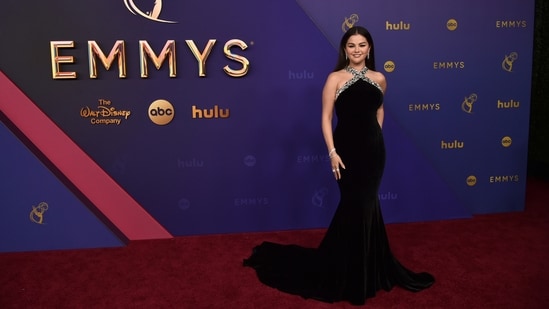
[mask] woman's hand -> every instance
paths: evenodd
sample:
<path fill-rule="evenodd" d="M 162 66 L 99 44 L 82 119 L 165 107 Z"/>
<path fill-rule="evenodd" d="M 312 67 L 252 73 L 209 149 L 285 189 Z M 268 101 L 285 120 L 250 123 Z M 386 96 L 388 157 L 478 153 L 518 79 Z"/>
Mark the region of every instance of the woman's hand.
<path fill-rule="evenodd" d="M 338 154 L 336 152 L 332 152 L 334 153 L 330 154 L 330 159 L 331 163 L 332 171 L 336 179 L 337 180 L 341 179 L 341 168 L 345 170 L 345 166 L 342 161 Z"/>

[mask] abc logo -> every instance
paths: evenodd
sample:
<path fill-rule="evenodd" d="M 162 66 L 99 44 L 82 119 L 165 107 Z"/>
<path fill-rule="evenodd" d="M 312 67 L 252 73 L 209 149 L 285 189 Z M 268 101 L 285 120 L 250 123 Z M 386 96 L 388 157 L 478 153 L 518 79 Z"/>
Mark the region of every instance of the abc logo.
<path fill-rule="evenodd" d="M 512 142 L 512 141 L 511 137 L 507 136 L 506 136 L 502 138 L 501 142 L 503 147 L 507 147 L 511 146 Z"/>
<path fill-rule="evenodd" d="M 474 176 L 472 175 L 467 177 L 466 182 L 468 186 L 475 186 L 477 182 L 477 178 Z"/>
<path fill-rule="evenodd" d="M 446 26 L 448 30 L 452 31 L 456 30 L 458 25 L 456 20 L 454 19 L 449 19 L 447 22 Z"/>
<path fill-rule="evenodd" d="M 151 103 L 148 110 L 148 115 L 152 122 L 158 125 L 165 125 L 169 123 L 173 120 L 175 112 L 173 107 L 171 103 L 163 99 L 159 99 Z"/>
<path fill-rule="evenodd" d="M 386 72 L 390 72 L 389 73 L 394 71 L 395 69 L 395 65 L 393 61 L 386 61 L 384 65 L 384 68 Z"/>

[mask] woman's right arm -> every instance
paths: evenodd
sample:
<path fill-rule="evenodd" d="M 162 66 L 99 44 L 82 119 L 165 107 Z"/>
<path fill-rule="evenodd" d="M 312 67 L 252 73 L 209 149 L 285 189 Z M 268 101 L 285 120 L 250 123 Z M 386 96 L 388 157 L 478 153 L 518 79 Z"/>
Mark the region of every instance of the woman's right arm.
<path fill-rule="evenodd" d="M 327 148 L 328 153 L 330 157 L 331 166 L 337 180 L 341 178 L 339 168 L 346 168 L 336 151 L 333 138 L 333 130 L 332 125 L 335 102 L 335 95 L 337 88 L 337 76 L 332 72 L 328 77 L 324 86 L 322 94 L 322 114 L 321 121 L 322 131 Z"/>
<path fill-rule="evenodd" d="M 334 110 L 335 98 L 335 94 L 337 86 L 336 78 L 333 73 L 328 76 L 322 92 L 322 117 L 321 119 L 322 131 L 327 148 L 329 153 L 334 147 L 332 123 Z"/>

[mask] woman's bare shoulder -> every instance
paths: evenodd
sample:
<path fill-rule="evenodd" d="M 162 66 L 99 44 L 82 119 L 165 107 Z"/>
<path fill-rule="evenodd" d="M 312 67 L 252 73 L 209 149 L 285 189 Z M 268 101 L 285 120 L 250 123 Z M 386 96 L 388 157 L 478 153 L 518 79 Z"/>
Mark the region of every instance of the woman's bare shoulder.
<path fill-rule="evenodd" d="M 330 73 L 327 77 L 326 82 L 326 84 L 335 86 L 341 83 L 342 80 L 345 79 L 345 72 L 342 70 L 338 70 L 340 71 L 335 71 Z"/>
<path fill-rule="evenodd" d="M 376 71 L 370 71 L 370 79 L 378 84 L 382 87 L 383 91 L 385 91 L 387 83 L 385 77 L 383 73 Z"/>

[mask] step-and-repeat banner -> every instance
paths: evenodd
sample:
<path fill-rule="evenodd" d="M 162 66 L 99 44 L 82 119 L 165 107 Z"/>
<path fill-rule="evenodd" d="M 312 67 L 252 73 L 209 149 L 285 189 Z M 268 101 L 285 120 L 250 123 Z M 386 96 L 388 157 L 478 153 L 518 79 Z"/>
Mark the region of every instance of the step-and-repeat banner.
<path fill-rule="evenodd" d="M 0 251 L 11 251 L 120 246 L 129 240 L 167 238 L 175 236 L 327 227 L 340 198 L 320 129 L 321 91 L 326 78 L 335 65 L 339 39 L 353 24 L 367 27 L 374 37 L 377 69 L 387 76 L 384 131 L 387 149 L 387 167 L 379 195 L 387 223 L 467 218 L 477 214 L 516 211 L 524 209 L 533 37 L 534 1 L 476 1 L 324 0 L 237 1 L 111 0 L 83 1 L 54 0 L 50 1 L 7 1 L 0 12 L 0 113 L 1 181 Z"/>

